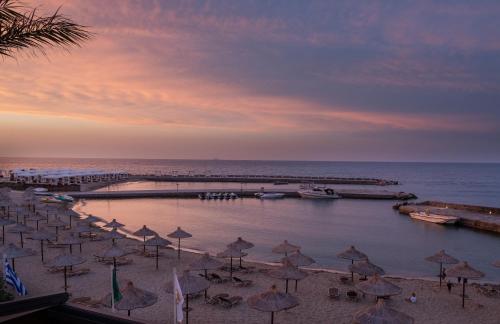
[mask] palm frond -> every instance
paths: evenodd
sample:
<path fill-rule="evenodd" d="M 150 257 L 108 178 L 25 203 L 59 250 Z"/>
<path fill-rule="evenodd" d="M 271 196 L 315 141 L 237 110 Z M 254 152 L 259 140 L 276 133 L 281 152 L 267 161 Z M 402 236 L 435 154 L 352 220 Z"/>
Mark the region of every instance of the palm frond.
<path fill-rule="evenodd" d="M 50 16 L 38 16 L 35 8 L 26 12 L 21 11 L 26 8 L 20 6 L 16 0 L 0 0 L 0 56 L 13 56 L 16 51 L 24 49 L 32 49 L 45 54 L 46 47 L 59 47 L 68 48 L 72 46 L 80 46 L 81 43 L 91 38 L 93 34 L 87 30 L 87 27 L 76 23 L 65 16 L 59 13 L 59 8 L 55 13 Z"/>

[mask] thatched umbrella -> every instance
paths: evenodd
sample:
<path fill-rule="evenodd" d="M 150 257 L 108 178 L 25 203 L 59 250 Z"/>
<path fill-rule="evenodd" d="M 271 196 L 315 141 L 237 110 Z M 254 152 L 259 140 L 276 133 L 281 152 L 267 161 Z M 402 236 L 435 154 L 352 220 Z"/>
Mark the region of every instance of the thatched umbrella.
<path fill-rule="evenodd" d="M 143 238 L 143 251 L 145 254 L 146 244 L 145 246 L 146 238 L 147 237 L 149 237 L 157 235 L 157 233 L 147 227 L 145 226 L 147 225 L 142 225 L 144 226 L 140 229 L 134 232 L 133 235 L 138 236 L 142 236 Z"/>
<path fill-rule="evenodd" d="M 443 264 L 455 264 L 459 263 L 459 260 L 447 254 L 446 254 L 444 250 L 440 250 L 440 251 L 433 255 L 425 258 L 425 260 L 429 261 L 430 262 L 439 263 L 440 265 L 439 279 L 440 287 L 442 284 L 443 268 Z"/>
<path fill-rule="evenodd" d="M 116 270 L 117 267 L 116 262 L 116 258 L 118 258 L 126 255 L 130 253 L 122 249 L 116 245 L 112 245 L 109 249 L 105 250 L 102 254 L 98 255 L 103 258 L 112 258 L 113 260 L 113 265 Z"/>
<path fill-rule="evenodd" d="M 286 241 L 285 239 L 284 242 L 278 245 L 272 249 L 272 252 L 275 253 L 279 254 L 283 254 L 286 256 L 290 253 L 295 252 L 301 248 L 302 247 L 298 246 L 288 243 L 287 239 Z"/>
<path fill-rule="evenodd" d="M 131 281 L 129 281 L 126 286 L 121 292 L 121 299 L 114 304 L 115 308 L 119 310 L 126 310 L 129 317 L 131 310 L 148 307 L 154 305 L 158 300 L 157 295 L 151 292 L 140 289 L 135 287 Z M 103 302 L 106 306 L 111 307 L 112 302 L 111 301 L 112 296 L 109 294 L 103 298 Z"/>
<path fill-rule="evenodd" d="M 294 280 L 298 281 L 306 277 L 308 274 L 300 270 L 295 266 L 287 259 L 285 258 L 282 265 L 279 268 L 270 270 L 268 273 L 271 277 L 285 280 L 286 283 L 285 288 L 286 286 L 285 292 L 288 293 L 288 280 Z"/>
<path fill-rule="evenodd" d="M 377 304 L 369 307 L 358 312 L 354 315 L 352 324 L 414 324 L 414 319 L 410 316 L 403 313 L 395 310 L 387 306 L 384 300 L 380 299 Z"/>
<path fill-rule="evenodd" d="M 55 234 L 49 232 L 44 229 L 40 230 L 39 230 L 31 234 L 31 239 L 40 241 L 40 248 L 42 264 L 44 261 L 44 253 L 43 242 L 46 240 L 52 240 L 55 238 Z"/>
<path fill-rule="evenodd" d="M 21 248 L 23 248 L 24 247 L 23 242 L 23 233 L 28 233 L 33 232 L 34 229 L 28 226 L 18 223 L 17 224 L 9 228 L 8 227 L 8 232 L 11 233 L 19 233 L 20 237 Z"/>
<path fill-rule="evenodd" d="M 287 293 L 279 292 L 274 284 L 269 291 L 259 294 L 252 296 L 248 298 L 247 302 L 250 307 L 263 312 L 271 312 L 271 324 L 275 323 L 274 322 L 274 313 L 277 312 L 290 309 L 299 305 L 299 302 L 297 298 Z"/>
<path fill-rule="evenodd" d="M 0 226 L 2 226 L 2 242 L 3 246 L 5 243 L 5 226 L 9 226 L 10 225 L 15 224 L 15 221 L 9 219 L 1 218 L 0 219 Z"/>
<path fill-rule="evenodd" d="M 152 238 L 147 240 L 145 243 L 146 246 L 155 246 L 156 248 L 156 269 L 158 270 L 159 250 L 159 248 L 160 246 L 165 247 L 173 243 L 168 240 L 163 238 L 158 235 L 156 235 Z"/>
<path fill-rule="evenodd" d="M 15 259 L 25 257 L 32 256 L 36 255 L 36 252 L 31 249 L 27 248 L 20 248 L 15 245 L 15 244 L 11 243 L 6 247 L 4 248 L 1 255 L 5 254 L 6 258 L 11 259 L 12 265 L 13 270 L 15 271 Z"/>
<path fill-rule="evenodd" d="M 54 258 L 49 264 L 50 267 L 63 267 L 64 269 L 64 287 L 66 293 L 67 291 L 67 267 L 71 267 L 86 262 L 86 259 L 80 256 L 78 256 L 70 254 L 63 254 Z"/>
<path fill-rule="evenodd" d="M 461 277 L 463 282 L 462 301 L 462 308 L 466 307 L 465 306 L 465 285 L 468 279 L 479 279 L 484 277 L 484 273 L 471 267 L 466 261 L 465 261 L 458 264 L 447 270 L 447 275 L 454 277 Z"/>
<path fill-rule="evenodd" d="M 348 266 L 349 270 L 352 273 L 356 273 L 365 276 L 365 279 L 367 276 L 380 275 L 384 275 L 385 271 L 380 267 L 372 263 L 367 259 L 363 261 L 359 261 Z"/>
<path fill-rule="evenodd" d="M 201 277 L 191 275 L 188 270 L 185 270 L 182 276 L 178 278 L 179 283 L 182 293 L 187 297 L 185 298 L 186 304 L 185 311 L 186 309 L 186 324 L 189 322 L 189 295 L 198 293 L 202 291 L 206 291 L 210 287 L 210 283 L 205 279 Z M 166 286 L 166 291 L 169 293 L 174 293 L 173 288 L 173 281 L 169 281 Z"/>
<path fill-rule="evenodd" d="M 230 258 L 230 277 L 232 281 L 233 265 L 233 258 L 239 258 L 244 256 L 247 255 L 240 250 L 230 247 L 225 250 L 217 254 L 217 257 L 222 258 Z"/>
<path fill-rule="evenodd" d="M 69 220 L 69 228 L 72 228 L 72 219 L 80 220 L 80 214 L 71 209 L 68 209 L 63 212 L 68 216 Z"/>
<path fill-rule="evenodd" d="M 125 225 L 120 223 L 115 220 L 117 219 L 112 219 L 112 221 L 107 223 L 107 224 L 104 225 L 104 227 L 109 228 L 115 229 L 120 228 L 125 226 Z"/>
<path fill-rule="evenodd" d="M 180 259 L 180 245 L 181 239 L 189 238 L 193 235 L 183 230 L 179 227 L 177 227 L 177 229 L 173 232 L 167 235 L 167 237 L 171 238 L 178 239 L 178 259 Z"/>
<path fill-rule="evenodd" d="M 77 236 L 74 235 L 74 233 L 70 233 L 70 234 L 64 237 L 60 240 L 59 239 L 58 243 L 69 246 L 70 254 L 72 254 L 72 246 L 75 245 L 79 245 L 80 249 L 80 254 L 82 251 L 82 244 L 84 241 Z"/>
<path fill-rule="evenodd" d="M 35 221 L 36 223 L 36 230 L 39 230 L 39 222 L 42 221 L 47 220 L 47 217 L 46 217 L 39 213 L 35 213 L 35 214 L 27 219 L 30 221 Z"/>
<path fill-rule="evenodd" d="M 55 227 L 56 241 L 58 241 L 58 236 L 59 228 L 63 228 L 66 227 L 67 224 L 58 217 L 57 217 L 53 220 L 48 222 L 47 225 L 49 227 Z"/>
<path fill-rule="evenodd" d="M 107 231 L 107 232 L 103 234 L 103 238 L 107 240 L 111 239 L 112 241 L 112 245 L 114 245 L 116 239 L 122 239 L 126 237 L 127 236 L 123 234 L 118 232 L 116 228 L 113 228 L 111 231 Z"/>
<path fill-rule="evenodd" d="M 288 259 L 294 266 L 299 267 L 304 266 L 308 266 L 316 262 L 313 258 L 312 258 L 303 254 L 302 254 L 300 250 L 299 250 L 285 257 L 280 261 L 283 263 L 285 259 Z M 297 291 L 298 280 L 295 280 L 295 291 Z"/>
<path fill-rule="evenodd" d="M 249 249 L 254 247 L 254 244 L 250 242 L 244 240 L 240 237 L 238 237 L 237 240 L 229 244 L 228 247 L 231 247 L 240 250 L 240 251 L 243 250 Z M 240 268 L 244 268 L 242 266 L 242 259 L 240 256 L 239 260 L 239 264 Z"/>
<path fill-rule="evenodd" d="M 366 281 L 360 282 L 355 286 L 365 294 L 373 295 L 377 297 L 377 299 L 391 296 L 401 294 L 402 290 L 400 287 L 393 284 L 392 283 L 376 274 L 370 278 Z"/>
<path fill-rule="evenodd" d="M 338 254 L 337 253 L 337 257 L 344 259 L 351 260 L 351 264 L 354 264 L 354 261 L 368 260 L 368 259 L 367 255 L 362 252 L 358 250 L 353 246 L 350 246 L 349 248 L 342 252 Z M 351 279 L 353 283 L 354 281 L 354 272 L 351 271 Z"/>
<path fill-rule="evenodd" d="M 193 262 L 189 265 L 189 269 L 194 270 L 204 270 L 206 280 L 207 279 L 208 281 L 208 275 L 207 270 L 214 270 L 220 268 L 224 264 L 218 260 L 214 258 L 210 257 L 209 253 L 204 253 L 201 258 L 199 258 Z"/>

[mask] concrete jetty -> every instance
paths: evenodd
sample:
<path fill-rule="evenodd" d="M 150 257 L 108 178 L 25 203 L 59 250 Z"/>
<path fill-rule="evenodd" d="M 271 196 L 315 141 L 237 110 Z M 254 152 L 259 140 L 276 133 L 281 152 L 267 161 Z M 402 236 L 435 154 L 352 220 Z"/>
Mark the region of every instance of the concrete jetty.
<path fill-rule="evenodd" d="M 301 176 L 251 175 L 182 175 L 133 175 L 129 177 L 129 181 L 138 181 L 142 180 L 153 181 L 178 182 L 218 182 L 225 183 L 229 182 L 240 183 L 303 183 L 328 184 L 341 184 L 364 185 L 376 185 L 380 186 L 393 185 L 399 185 L 398 181 L 372 178 L 323 177 Z"/>
<path fill-rule="evenodd" d="M 107 191 L 65 192 L 76 199 L 118 199 L 141 198 L 198 198 L 198 195 L 208 191 L 212 193 L 234 192 L 241 197 L 254 197 L 255 193 L 262 192 L 258 189 L 252 190 L 247 189 L 243 190 L 234 188 L 235 189 L 226 189 L 185 190 L 142 190 L 120 191 Z M 411 199 L 417 196 L 413 195 L 415 194 L 400 192 L 365 190 L 335 190 L 342 198 L 361 199 L 376 199 L 399 200 Z M 296 190 L 290 189 L 275 190 L 265 190 L 265 192 L 274 193 L 284 193 L 286 198 L 301 198 Z"/>
<path fill-rule="evenodd" d="M 500 233 L 500 208 L 461 204 L 456 204 L 437 201 L 426 201 L 418 203 L 396 205 L 395 207 L 400 213 L 409 215 L 410 212 L 426 211 L 443 215 L 447 215 L 454 216 L 459 218 L 458 224 L 466 227 L 499 233 Z"/>

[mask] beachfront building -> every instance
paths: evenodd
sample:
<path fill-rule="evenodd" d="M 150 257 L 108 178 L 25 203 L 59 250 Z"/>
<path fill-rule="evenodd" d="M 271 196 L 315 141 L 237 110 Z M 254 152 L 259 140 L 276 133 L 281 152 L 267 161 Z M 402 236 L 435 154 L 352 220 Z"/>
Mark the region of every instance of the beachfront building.
<path fill-rule="evenodd" d="M 71 185 L 88 183 L 111 182 L 127 179 L 129 175 L 128 173 L 120 171 L 107 171 L 92 169 L 15 169 L 9 171 L 9 175 L 10 181 L 27 184 L 43 184 L 56 186 L 63 185 Z"/>

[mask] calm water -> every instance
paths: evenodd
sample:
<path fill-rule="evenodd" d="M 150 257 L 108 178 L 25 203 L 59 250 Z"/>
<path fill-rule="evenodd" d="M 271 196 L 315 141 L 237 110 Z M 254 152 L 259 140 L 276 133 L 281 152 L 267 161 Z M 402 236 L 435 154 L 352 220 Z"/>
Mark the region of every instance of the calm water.
<path fill-rule="evenodd" d="M 256 247 L 250 251 L 250 258 L 267 261 L 276 261 L 279 257 L 270 253 L 271 248 L 285 238 L 303 247 L 303 252 L 315 258 L 320 266 L 344 270 L 347 264 L 334 255 L 352 243 L 368 254 L 374 262 L 385 268 L 386 272 L 392 274 L 419 276 L 433 274 L 437 268 L 432 264 L 425 262 L 423 258 L 442 248 L 461 259 L 467 260 L 487 274 L 486 280 L 500 280 L 500 270 L 492 267 L 490 262 L 500 258 L 500 236 L 458 227 L 445 227 L 413 221 L 408 217 L 394 212 L 391 207 L 394 202 L 357 200 L 317 201 L 290 199 L 275 201 L 261 201 L 254 199 L 245 199 L 233 201 L 211 201 L 164 199 L 133 199 L 110 201 L 88 200 L 78 207 L 85 212 L 95 214 L 107 219 L 116 218 L 134 230 L 146 224 L 164 235 L 181 225 L 195 236 L 186 241 L 186 245 L 195 249 L 217 252 L 239 235 L 255 243 Z M 403 184 L 382 189 L 414 192 L 422 199 L 432 199 L 500 207 L 500 164 L 380 163 L 320 162 L 218 161 L 146 160 L 7 159 L 0 159 L 0 169 L 19 167 L 58 167 L 119 169 L 135 173 L 169 172 L 219 174 L 242 174 L 246 173 L 362 177 L 374 177 L 398 180 Z M 146 182 L 119 185 L 105 190 L 175 188 L 175 184 Z M 180 189 L 222 187 L 238 189 L 241 184 L 180 184 Z"/>

